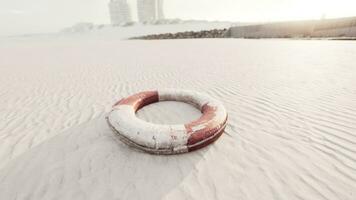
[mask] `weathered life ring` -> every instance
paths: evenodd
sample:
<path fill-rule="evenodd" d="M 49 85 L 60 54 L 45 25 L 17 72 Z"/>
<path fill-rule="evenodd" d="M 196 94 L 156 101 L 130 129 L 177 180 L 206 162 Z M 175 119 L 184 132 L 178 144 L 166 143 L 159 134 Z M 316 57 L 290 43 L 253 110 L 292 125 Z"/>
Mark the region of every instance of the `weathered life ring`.
<path fill-rule="evenodd" d="M 110 127 L 120 138 L 124 143 L 152 154 L 176 154 L 188 152 L 204 147 L 213 142 L 221 136 L 224 131 L 227 121 L 227 113 L 223 105 L 219 102 L 205 95 L 195 92 L 183 90 L 161 90 L 159 91 L 147 91 L 138 93 L 121 100 L 114 105 L 112 110 L 108 115 L 106 119 Z M 146 105 L 160 101 L 178 101 L 190 104 L 201 110 L 202 116 L 198 119 L 187 124 L 175 125 L 160 125 L 147 122 L 136 117 L 135 112 Z"/>

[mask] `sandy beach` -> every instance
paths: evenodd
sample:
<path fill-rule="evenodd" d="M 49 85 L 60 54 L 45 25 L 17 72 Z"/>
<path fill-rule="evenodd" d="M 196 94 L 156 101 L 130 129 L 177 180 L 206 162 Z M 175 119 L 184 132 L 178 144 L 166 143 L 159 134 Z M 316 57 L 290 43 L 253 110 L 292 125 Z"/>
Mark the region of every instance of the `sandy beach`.
<path fill-rule="evenodd" d="M 121 39 L 135 34 L 126 33 L 119 37 L 108 30 L 97 33 L 5 38 L 0 41 L 0 199 L 8 200 L 17 199 L 108 199 L 307 199 L 354 200 L 356 196 L 356 43 L 345 41 L 259 40 L 225 39 L 167 40 L 158 41 L 128 40 Z M 203 92 L 223 102 L 229 114 L 229 119 L 225 132 L 219 140 L 208 147 L 191 153 L 174 156 L 153 156 L 130 148 L 120 142 L 105 122 L 105 117 L 115 102 L 121 98 L 140 91 L 160 88 L 174 88 L 194 90 Z M 186 104 L 168 102 L 150 105 L 138 113 L 139 118 L 155 123 L 184 123 L 200 116 L 199 111 Z"/>

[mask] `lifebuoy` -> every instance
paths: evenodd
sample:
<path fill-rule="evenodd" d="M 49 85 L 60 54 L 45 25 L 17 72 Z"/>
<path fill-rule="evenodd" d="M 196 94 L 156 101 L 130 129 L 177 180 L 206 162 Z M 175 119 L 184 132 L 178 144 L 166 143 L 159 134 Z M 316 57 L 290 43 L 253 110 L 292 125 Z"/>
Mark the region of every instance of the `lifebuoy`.
<path fill-rule="evenodd" d="M 150 153 L 155 154 L 175 154 L 189 152 L 203 147 L 215 141 L 224 131 L 227 121 L 227 113 L 223 105 L 218 101 L 203 94 L 191 91 L 181 90 L 161 90 L 159 91 L 147 91 L 138 93 L 121 100 L 114 105 L 112 110 L 106 118 L 108 123 L 111 128 L 120 138 L 124 143 Z M 202 116 L 198 119 L 187 124 L 175 125 L 165 125 L 153 124 L 137 118 L 135 114 L 137 110 L 149 104 L 160 101 L 178 101 L 190 104 L 201 110 Z"/>

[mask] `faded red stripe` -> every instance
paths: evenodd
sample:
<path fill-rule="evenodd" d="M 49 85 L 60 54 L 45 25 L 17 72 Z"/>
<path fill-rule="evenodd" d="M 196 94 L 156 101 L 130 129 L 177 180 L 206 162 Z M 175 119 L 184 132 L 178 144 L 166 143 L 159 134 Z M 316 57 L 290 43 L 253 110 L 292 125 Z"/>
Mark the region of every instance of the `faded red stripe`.
<path fill-rule="evenodd" d="M 192 122 L 185 125 L 186 130 L 189 136 L 187 144 L 192 145 L 199 142 L 204 140 L 212 136 L 218 132 L 224 124 L 218 124 L 220 123 L 213 120 L 216 114 L 216 107 L 208 106 L 210 105 L 206 104 L 202 107 L 202 111 L 203 115 L 197 120 Z M 199 130 L 194 131 L 194 127 L 199 127 Z"/>
<path fill-rule="evenodd" d="M 204 142 L 198 145 L 190 146 L 188 144 L 188 151 L 191 152 L 189 151 L 194 151 L 198 149 L 202 148 L 209 145 L 210 144 L 216 141 L 223 133 L 225 129 L 225 127 L 224 127 L 217 133 L 215 133 L 215 136 L 210 138 L 211 139 L 207 140 Z"/>
<path fill-rule="evenodd" d="M 146 92 L 141 92 L 133 95 L 126 98 L 122 99 L 114 105 L 114 107 L 120 105 L 128 105 L 133 106 L 134 110 L 136 111 L 145 106 L 149 104 L 154 103 L 159 101 L 159 96 L 157 91 L 144 91 Z"/>

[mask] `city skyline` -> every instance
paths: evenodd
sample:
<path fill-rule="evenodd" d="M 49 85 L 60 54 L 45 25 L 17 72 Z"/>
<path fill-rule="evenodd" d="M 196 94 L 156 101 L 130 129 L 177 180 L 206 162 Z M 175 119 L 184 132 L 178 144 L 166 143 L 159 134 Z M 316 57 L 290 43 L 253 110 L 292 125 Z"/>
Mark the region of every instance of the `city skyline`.
<path fill-rule="evenodd" d="M 264 1 L 254 0 L 247 1 L 239 0 L 196 0 L 192 1 L 182 0 L 170 0 L 164 2 L 165 17 L 170 18 L 209 20 L 251 22 L 263 22 L 293 20 L 308 19 L 320 19 L 323 15 L 327 18 L 331 18 L 352 16 L 356 15 L 355 11 L 356 1 L 352 0 L 332 0 L 328 1 L 316 0 L 268 0 Z M 79 22 L 91 22 L 95 24 L 110 24 L 110 19 L 108 8 L 108 1 L 96 0 L 89 1 L 81 0 L 74 1 L 68 0 L 54 0 L 50 1 L 36 0 L 31 1 L 19 0 L 3 0 L 0 9 L 0 35 L 26 34 L 32 33 L 55 32 L 62 28 L 67 27 Z M 136 21 L 136 15 L 131 18 Z M 136 6 L 130 9 L 133 10 Z"/>
<path fill-rule="evenodd" d="M 164 0 L 130 0 L 132 1 L 124 0 L 110 0 L 109 5 L 110 20 L 112 25 L 118 25 L 129 22 L 135 21 L 144 22 L 153 21 L 161 19 L 164 19 L 164 10 L 163 6 L 164 4 Z M 136 2 L 136 7 L 135 5 Z"/>

